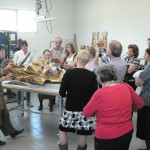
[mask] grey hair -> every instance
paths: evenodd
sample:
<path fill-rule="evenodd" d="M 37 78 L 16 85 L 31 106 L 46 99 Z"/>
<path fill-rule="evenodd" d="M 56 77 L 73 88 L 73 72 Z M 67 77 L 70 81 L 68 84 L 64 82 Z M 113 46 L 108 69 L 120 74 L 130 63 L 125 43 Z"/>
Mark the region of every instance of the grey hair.
<path fill-rule="evenodd" d="M 115 81 L 117 80 L 116 70 L 113 65 L 109 64 L 105 64 L 101 66 L 97 69 L 97 72 L 98 80 L 103 83 L 105 82 L 112 81 L 112 80 Z"/>
<path fill-rule="evenodd" d="M 112 40 L 109 45 L 109 49 L 111 50 L 112 55 L 116 57 L 120 57 L 120 56 L 122 52 L 122 46 L 120 42 L 115 40 Z"/>

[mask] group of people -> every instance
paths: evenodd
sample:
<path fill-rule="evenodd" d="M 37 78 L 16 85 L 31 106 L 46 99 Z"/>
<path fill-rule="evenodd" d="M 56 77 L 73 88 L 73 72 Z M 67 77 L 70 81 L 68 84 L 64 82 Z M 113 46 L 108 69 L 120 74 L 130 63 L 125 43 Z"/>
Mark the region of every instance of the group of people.
<path fill-rule="evenodd" d="M 137 78 L 133 78 L 133 74 L 138 70 L 141 69 L 140 63 L 140 59 L 138 58 L 139 52 L 138 46 L 134 44 L 130 44 L 128 47 L 128 55 L 123 59 L 121 56 L 123 49 L 121 44 L 119 41 L 113 40 L 110 42 L 108 48 L 105 48 L 103 40 L 98 40 L 97 44 L 95 48 L 90 47 L 82 49 L 77 53 L 74 48 L 73 43 L 68 43 L 64 49 L 62 46 L 62 40 L 60 36 L 55 39 L 55 46 L 50 49 L 45 50 L 42 57 L 46 64 L 55 64 L 55 66 L 65 69 L 66 71 L 63 77 L 59 92 L 61 96 L 66 98 L 65 110 L 59 124 L 59 137 L 60 141 L 59 146 L 59 150 L 68 150 L 68 143 L 67 132 L 72 132 L 78 134 L 78 145 L 77 150 L 87 150 L 87 135 L 91 135 L 94 131 L 95 146 L 95 150 L 128 150 L 132 136 L 133 128 L 132 115 L 134 111 L 137 111 L 137 137 L 141 139 L 145 140 L 147 148 L 144 150 L 150 150 L 150 118 L 149 120 L 150 106 L 149 92 L 150 86 L 150 39 L 148 39 L 148 47 L 145 51 L 144 58 L 146 62 L 143 68 L 144 69 Z M 32 53 L 28 51 L 28 45 L 26 41 L 22 41 L 21 46 L 21 50 L 15 53 L 14 62 L 16 65 L 32 63 Z M 49 99 L 51 112 L 53 110 L 52 106 L 56 97 L 42 94 L 38 94 L 40 105 L 38 109 L 39 111 L 43 110 L 43 99 Z M 33 107 L 30 101 L 30 93 L 27 93 L 27 106 Z M 139 96 L 135 92 L 137 86 L 143 86 Z M 0 78 L 1 82 L 5 80 L 10 79 L 12 75 L 8 74 L 7 76 Z M 19 131 L 17 133 L 23 132 L 23 130 Z M 20 95 L 17 99 L 20 100 Z M 7 107 L 5 106 L 2 110 Z M 3 118 L 1 114 L 1 119 Z"/>
<path fill-rule="evenodd" d="M 128 150 L 132 138 L 133 128 L 132 116 L 134 111 L 137 111 L 137 127 L 136 136 L 146 142 L 146 149 L 138 149 L 141 150 L 150 150 L 150 121 L 149 117 L 150 111 L 150 97 L 149 93 L 150 85 L 149 87 L 150 79 L 150 47 L 145 50 L 144 58 L 146 63 L 138 78 L 133 79 L 133 75 L 137 70 L 141 69 L 140 63 L 140 59 L 138 59 L 139 51 L 138 46 L 134 44 L 128 45 L 128 56 L 123 59 L 121 55 L 123 49 L 120 42 L 113 40 L 112 39 L 106 51 L 103 47 L 98 47 L 99 45 L 103 45 L 103 41 L 100 40 L 95 50 L 95 51 L 91 48 L 84 49 L 79 51 L 76 60 L 76 68 L 67 70 L 63 77 L 59 92 L 62 97 L 66 97 L 66 102 L 64 114 L 60 120 L 59 131 L 59 137 L 60 141 L 59 146 L 59 150 L 68 150 L 68 141 L 67 132 L 72 132 L 78 134 L 78 145 L 77 150 L 87 150 L 87 135 L 91 135 L 94 131 L 95 139 L 95 150 Z M 143 86 L 139 96 L 135 91 L 137 86 Z M 97 89 L 99 84 L 102 85 L 102 88 Z M 150 45 L 150 39 L 148 39 L 149 47 Z"/>

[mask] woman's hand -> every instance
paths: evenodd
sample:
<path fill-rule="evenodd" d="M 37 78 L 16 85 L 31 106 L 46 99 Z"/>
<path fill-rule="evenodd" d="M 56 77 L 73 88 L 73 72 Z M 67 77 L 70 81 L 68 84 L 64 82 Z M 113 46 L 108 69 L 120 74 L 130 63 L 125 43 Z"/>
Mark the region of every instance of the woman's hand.
<path fill-rule="evenodd" d="M 98 59 L 100 54 L 101 53 L 97 50 L 95 54 L 95 59 L 99 60 Z"/>

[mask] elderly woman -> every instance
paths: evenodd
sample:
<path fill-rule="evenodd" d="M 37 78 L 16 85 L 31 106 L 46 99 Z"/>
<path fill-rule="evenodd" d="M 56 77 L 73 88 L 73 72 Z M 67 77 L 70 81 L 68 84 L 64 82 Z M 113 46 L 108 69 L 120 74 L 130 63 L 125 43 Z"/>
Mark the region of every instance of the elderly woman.
<path fill-rule="evenodd" d="M 66 102 L 65 111 L 60 121 L 59 130 L 59 134 L 60 142 L 59 146 L 60 150 L 68 150 L 68 145 L 67 132 L 72 132 L 77 134 L 78 136 L 78 146 L 77 150 L 86 150 L 87 139 L 87 135 L 92 135 L 92 132 L 95 124 L 94 123 L 95 121 L 93 117 L 87 118 L 83 116 L 82 111 L 85 105 L 87 104 L 91 97 L 93 93 L 97 90 L 97 86 L 96 75 L 92 72 L 88 70 L 85 69 L 85 66 L 88 62 L 90 58 L 90 53 L 86 50 L 82 50 L 78 52 L 77 61 L 77 67 L 73 69 L 67 70 L 63 77 L 59 92 L 62 97 L 66 97 Z"/>
<path fill-rule="evenodd" d="M 133 87 L 134 90 L 136 90 L 135 79 L 134 80 L 133 75 L 140 67 L 140 59 L 138 59 L 139 51 L 139 49 L 137 45 L 133 44 L 132 44 L 128 46 L 128 55 L 125 59 L 125 60 L 127 64 L 127 71 L 125 75 L 124 81 Z"/>
<path fill-rule="evenodd" d="M 88 104 L 85 106 L 83 110 L 83 114 L 87 117 L 96 116 L 97 121 L 96 125 L 95 136 L 95 150 L 128 150 L 129 146 L 132 136 L 133 130 L 132 115 L 132 111 L 134 111 L 140 109 L 144 104 L 142 100 L 134 91 L 129 85 L 125 84 L 120 84 L 116 83 L 117 77 L 114 67 L 111 65 L 105 65 L 100 67 L 99 66 L 97 73 L 99 82 L 101 82 L 103 87 L 95 92 Z"/>
<path fill-rule="evenodd" d="M 145 104 L 143 108 L 142 109 L 138 111 L 137 126 L 137 137 L 143 140 L 145 140 L 147 148 L 142 150 L 150 150 L 150 48 L 149 48 L 145 50 L 144 58 L 147 64 L 145 67 L 144 71 L 140 73 L 139 77 L 135 79 L 135 83 L 137 86 L 141 86 L 143 85 L 140 95 L 142 99 L 143 99 Z"/>

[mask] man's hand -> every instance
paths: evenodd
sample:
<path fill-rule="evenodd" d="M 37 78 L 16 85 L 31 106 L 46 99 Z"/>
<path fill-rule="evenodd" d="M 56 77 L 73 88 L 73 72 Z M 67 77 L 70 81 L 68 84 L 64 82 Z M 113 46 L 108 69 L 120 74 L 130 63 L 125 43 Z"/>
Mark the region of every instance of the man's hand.
<path fill-rule="evenodd" d="M 62 58 L 60 57 L 55 60 L 59 63 L 63 63 L 64 62 L 64 58 Z"/>

